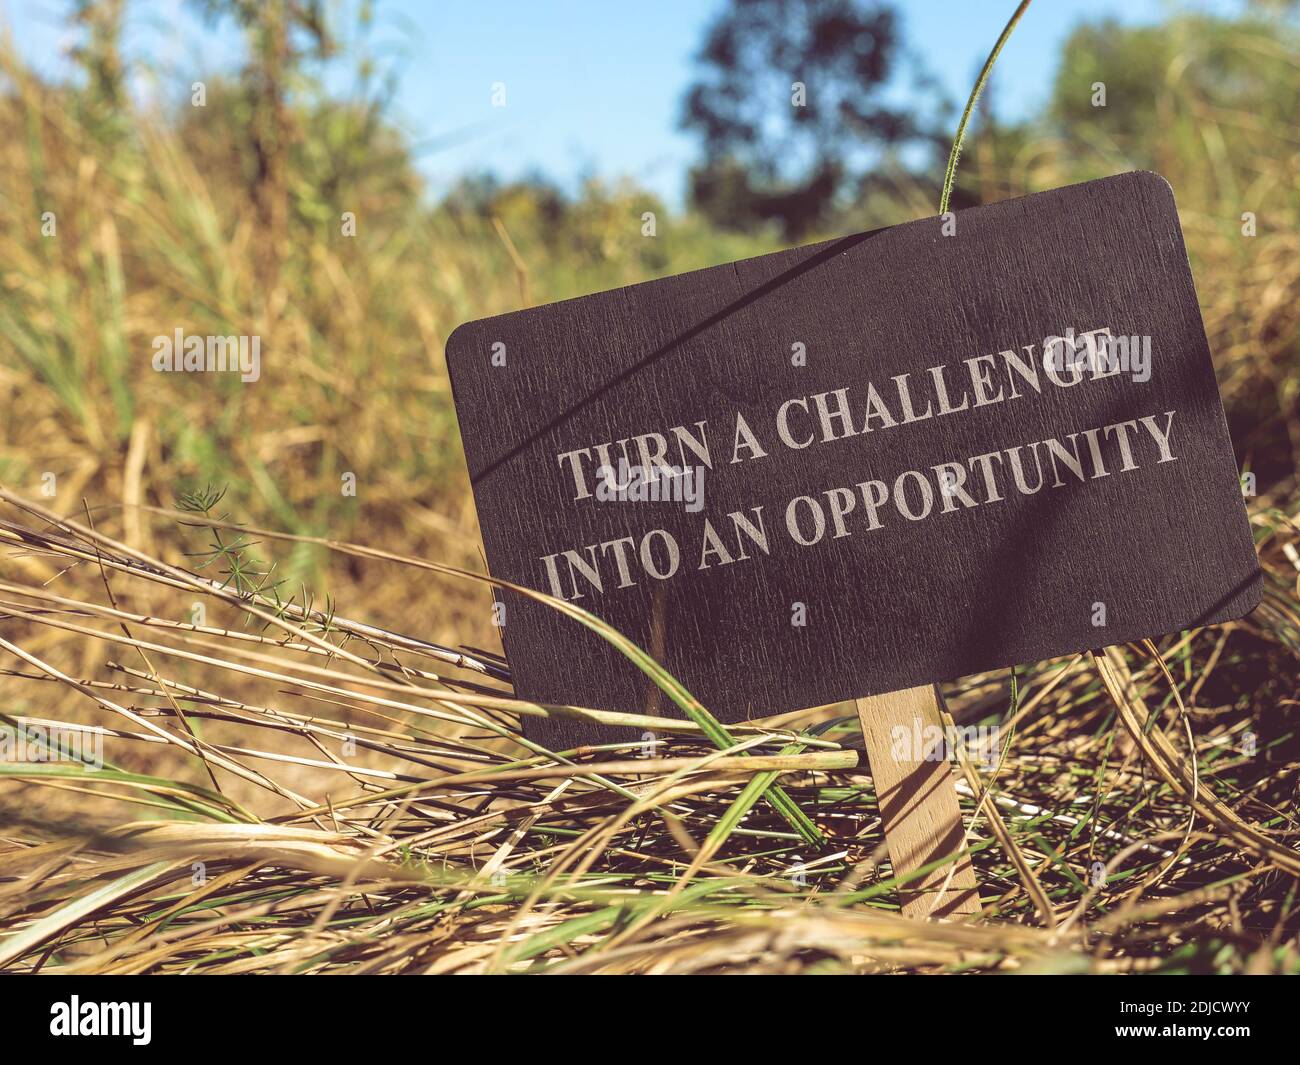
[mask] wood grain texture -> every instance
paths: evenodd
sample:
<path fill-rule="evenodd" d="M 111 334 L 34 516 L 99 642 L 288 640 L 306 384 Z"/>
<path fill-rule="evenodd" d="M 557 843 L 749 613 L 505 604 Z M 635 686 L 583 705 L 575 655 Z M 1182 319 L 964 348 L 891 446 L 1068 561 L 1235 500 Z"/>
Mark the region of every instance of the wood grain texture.
<path fill-rule="evenodd" d="M 502 578 L 550 591 L 543 557 L 661 529 L 681 545 L 681 569 L 662 581 L 634 567 L 632 585 L 621 587 L 608 552 L 598 553 L 605 586 L 576 600 L 649 650 L 723 721 L 735 721 L 886 692 L 1242 616 L 1259 601 L 1258 567 L 1171 190 L 1156 174 L 1133 173 L 961 212 L 951 237 L 929 219 L 463 325 L 448 339 L 447 359 L 490 572 Z M 773 422 L 783 401 L 846 390 L 857 419 L 871 384 L 897 409 L 893 378 L 908 373 L 920 405 L 926 369 L 992 355 L 1001 385 L 1011 382 L 998 352 L 1039 358 L 1044 337 L 1104 326 L 1117 334 L 1151 337 L 1152 376 L 1141 384 L 1124 375 L 1024 393 L 1005 401 L 796 449 L 781 445 Z M 601 638 L 547 608 L 507 594 L 503 641 L 521 698 L 675 715 L 658 690 Z M 712 455 L 701 516 L 674 502 L 597 502 L 578 498 L 558 454 L 702 421 Z M 886 504 L 879 529 L 868 529 L 861 498 L 844 534 L 801 547 L 785 530 L 786 507 L 796 495 L 826 501 L 826 492 L 1001 450 L 1002 497 L 909 520 Z M 1082 448 L 1084 430 L 1171 412 L 1172 461 L 1159 463 L 1144 430 L 1138 468 L 1121 473 L 1115 440 L 1107 440 L 1108 476 L 1049 483 L 1032 495 L 1006 489 L 1010 448 L 1028 460 L 1050 436 Z M 700 570 L 701 520 L 762 507 L 770 552 Z M 529 734 L 554 748 L 627 737 L 575 722 L 529 721 Z M 767 456 L 732 463 L 737 414 L 761 441 Z M 794 344 L 805 345 L 806 366 L 791 364 Z M 807 624 L 791 624 L 801 603 Z"/>
<path fill-rule="evenodd" d="M 980 912 L 977 880 L 965 845 L 965 835 L 954 785 L 956 778 L 951 764 L 944 756 L 928 759 L 909 742 L 900 750 L 896 730 L 907 736 L 922 735 L 931 726 L 942 728 L 939 695 L 934 685 L 924 685 L 891 694 L 861 698 L 855 702 L 882 820 L 882 827 L 895 876 L 903 876 L 959 852 L 960 857 L 909 882 L 899 894 L 902 910 L 905 916 L 942 918 Z"/>

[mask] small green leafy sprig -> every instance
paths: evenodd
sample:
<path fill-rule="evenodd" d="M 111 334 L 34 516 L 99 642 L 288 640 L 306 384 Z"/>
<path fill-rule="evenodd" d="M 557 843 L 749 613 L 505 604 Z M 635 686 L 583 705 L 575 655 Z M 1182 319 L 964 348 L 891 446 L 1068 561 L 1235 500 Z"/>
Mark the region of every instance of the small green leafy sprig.
<path fill-rule="evenodd" d="M 214 568 L 221 574 L 220 587 L 234 592 L 241 600 L 250 601 L 260 598 L 269 602 L 271 612 L 276 619 L 285 620 L 292 612 L 294 621 L 300 628 L 323 635 L 332 632 L 336 608 L 332 597 L 326 597 L 325 610 L 317 610 L 314 595 L 300 585 L 300 594 L 282 595 L 283 580 L 272 580 L 275 564 L 264 562 L 251 552 L 261 541 L 251 540 L 242 532 L 228 540 L 218 526 L 182 520 L 178 523 L 187 527 L 207 529 L 213 537 L 204 550 L 185 553 L 187 557 L 197 560 L 193 564 L 196 572 Z M 180 490 L 175 497 L 175 507 L 179 511 L 201 515 L 211 521 L 229 521 L 228 513 L 213 513 L 228 489 L 209 484 L 201 488 Z"/>

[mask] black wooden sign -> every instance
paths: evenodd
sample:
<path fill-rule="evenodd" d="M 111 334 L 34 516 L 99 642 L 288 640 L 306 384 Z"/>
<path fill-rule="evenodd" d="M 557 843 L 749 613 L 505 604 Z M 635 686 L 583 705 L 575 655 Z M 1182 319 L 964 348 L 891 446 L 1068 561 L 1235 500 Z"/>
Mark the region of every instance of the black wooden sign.
<path fill-rule="evenodd" d="M 1133 173 L 466 324 L 451 336 L 446 351 L 489 566 L 493 575 L 581 604 L 648 649 L 724 722 L 789 711 L 1241 617 L 1259 601 L 1260 576 L 1171 189 L 1157 174 Z M 675 711 L 632 665 L 590 631 L 544 606 L 504 594 L 503 639 L 518 695 L 533 700 L 665 715 Z M 557 747 L 598 738 L 597 729 L 550 721 L 530 733 Z"/>

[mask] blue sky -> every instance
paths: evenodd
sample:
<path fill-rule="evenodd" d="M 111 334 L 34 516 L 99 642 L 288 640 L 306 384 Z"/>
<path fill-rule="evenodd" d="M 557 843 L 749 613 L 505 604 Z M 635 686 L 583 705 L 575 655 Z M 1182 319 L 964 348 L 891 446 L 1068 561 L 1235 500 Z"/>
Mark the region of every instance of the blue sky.
<path fill-rule="evenodd" d="M 585 175 L 630 176 L 676 205 L 684 191 L 684 173 L 696 150 L 690 137 L 677 129 L 680 102 L 704 28 L 724 5 L 723 0 L 651 0 L 641 5 L 606 0 L 378 0 L 368 45 L 382 62 L 395 64 L 400 76 L 395 115 L 416 141 L 426 144 L 419 161 L 435 190 L 444 189 L 463 173 L 490 170 L 507 179 L 540 169 L 569 187 Z M 1167 0 L 1040 0 L 1031 6 L 999 60 L 993 89 L 999 114 L 1010 119 L 1032 112 L 1047 96 L 1060 43 L 1079 21 L 1110 16 L 1129 24 L 1156 21 L 1172 10 L 1234 8 L 1211 0 L 1171 5 Z M 897 0 L 907 45 L 918 52 L 955 101 L 961 102 L 1014 4 L 1009 0 Z M 165 90 L 237 64 L 241 46 L 233 26 L 207 27 L 186 0 L 129 0 L 128 50 L 162 71 Z M 66 71 L 68 0 L 0 0 L 0 24 L 9 26 L 20 51 L 42 71 L 55 75 Z M 506 85 L 506 107 L 493 108 L 490 94 L 496 81 Z M 335 0 L 333 7 L 355 10 L 355 0 Z"/>

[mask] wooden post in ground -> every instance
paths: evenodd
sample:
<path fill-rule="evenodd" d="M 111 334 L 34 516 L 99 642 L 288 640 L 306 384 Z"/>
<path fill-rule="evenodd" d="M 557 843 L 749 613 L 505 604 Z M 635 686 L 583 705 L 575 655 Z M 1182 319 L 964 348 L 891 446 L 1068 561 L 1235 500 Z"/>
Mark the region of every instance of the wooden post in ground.
<path fill-rule="evenodd" d="M 965 833 L 954 788 L 955 776 L 944 746 L 927 761 L 923 743 L 914 742 L 932 725 L 942 729 L 940 693 L 934 685 L 923 686 L 856 700 L 867 758 L 877 794 L 886 844 L 895 876 L 900 876 L 965 849 Z M 899 893 L 903 914 L 910 917 L 950 917 L 979 912 L 978 886 L 968 853 L 911 882 Z M 895 729 L 902 727 L 910 739 L 905 743 L 896 743 Z"/>

